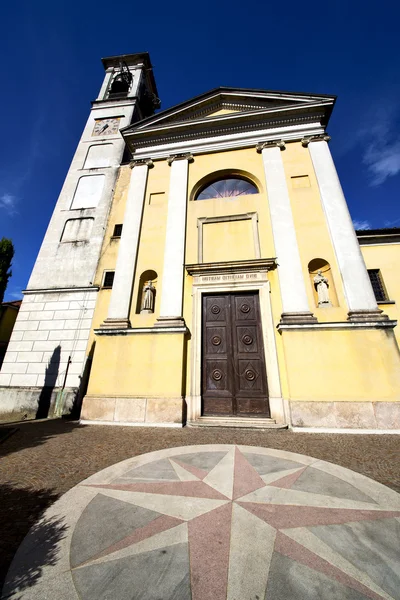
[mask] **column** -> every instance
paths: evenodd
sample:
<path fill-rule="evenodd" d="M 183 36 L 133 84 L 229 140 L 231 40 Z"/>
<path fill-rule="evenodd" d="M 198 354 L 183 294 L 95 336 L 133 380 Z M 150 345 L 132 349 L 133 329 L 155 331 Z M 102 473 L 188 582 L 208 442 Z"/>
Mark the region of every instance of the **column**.
<path fill-rule="evenodd" d="M 140 234 L 148 171 L 153 165 L 152 160 L 131 161 L 132 174 L 129 187 L 121 237 L 120 241 L 116 267 L 107 318 L 101 327 L 117 329 L 130 327 L 129 316 Z"/>
<path fill-rule="evenodd" d="M 327 143 L 331 137 L 325 135 L 302 139 L 303 146 L 308 146 L 320 191 L 321 201 L 325 214 L 332 242 L 341 274 L 346 298 L 349 310 L 348 317 L 350 321 L 359 321 L 384 320 L 388 318 L 378 307 L 354 229 L 349 211 L 331 154 Z"/>
<path fill-rule="evenodd" d="M 185 325 L 182 314 L 183 300 L 183 285 L 184 271 L 187 198 L 188 164 L 194 160 L 191 154 L 183 154 L 170 157 L 167 161 L 171 168 L 168 202 L 168 209 L 165 246 L 160 309 L 160 315 L 155 326 L 174 326 Z"/>
<path fill-rule="evenodd" d="M 262 153 L 273 236 L 278 266 L 278 271 L 283 311 L 281 318 L 281 323 L 308 323 L 317 321 L 309 309 L 308 301 L 299 253 L 295 229 L 282 159 L 280 153 L 286 148 L 283 141 L 273 141 L 257 145 L 257 151 Z"/>

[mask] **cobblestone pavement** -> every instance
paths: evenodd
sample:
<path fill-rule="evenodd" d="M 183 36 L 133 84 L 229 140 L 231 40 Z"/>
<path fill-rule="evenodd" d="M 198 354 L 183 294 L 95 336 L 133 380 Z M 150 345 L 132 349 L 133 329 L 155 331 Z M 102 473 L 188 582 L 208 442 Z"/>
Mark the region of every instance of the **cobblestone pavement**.
<path fill-rule="evenodd" d="M 82 480 L 107 467 L 131 457 L 161 449 L 202 444 L 236 444 L 278 449 L 294 452 L 340 465 L 372 478 L 400 493 L 400 437 L 393 435 L 313 434 L 284 431 L 273 432 L 248 430 L 180 429 L 115 427 L 109 426 L 80 426 L 75 422 L 54 420 L 39 422 L 31 422 L 15 425 L 17 431 L 0 443 L 0 517 L 2 525 L 2 535 L 0 539 L 0 571 L 3 579 L 11 559 L 28 530 L 50 504 Z"/>

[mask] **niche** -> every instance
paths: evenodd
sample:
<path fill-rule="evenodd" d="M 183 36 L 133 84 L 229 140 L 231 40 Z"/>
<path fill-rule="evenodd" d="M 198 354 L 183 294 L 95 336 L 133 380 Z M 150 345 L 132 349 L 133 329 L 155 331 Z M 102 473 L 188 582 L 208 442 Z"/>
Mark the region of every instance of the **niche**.
<path fill-rule="evenodd" d="M 321 258 L 315 258 L 309 262 L 308 267 L 310 282 L 313 292 L 315 304 L 316 308 L 323 308 L 338 307 L 338 301 L 330 264 L 325 260 Z"/>
<path fill-rule="evenodd" d="M 157 284 L 158 276 L 156 272 L 152 270 L 146 270 L 140 275 L 136 309 L 136 314 L 150 314 L 155 312 L 155 307 L 157 291 Z"/>

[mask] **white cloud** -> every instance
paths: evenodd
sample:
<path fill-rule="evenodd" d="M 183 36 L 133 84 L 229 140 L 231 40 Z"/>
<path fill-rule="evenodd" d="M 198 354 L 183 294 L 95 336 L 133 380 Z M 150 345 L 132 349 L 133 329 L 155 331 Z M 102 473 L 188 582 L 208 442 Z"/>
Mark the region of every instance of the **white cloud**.
<path fill-rule="evenodd" d="M 371 186 L 377 186 L 381 184 L 388 178 L 397 175 L 400 171 L 400 139 L 388 144 L 385 140 L 378 138 L 368 146 L 363 158 L 363 162 L 368 166 L 371 176 Z"/>
<path fill-rule="evenodd" d="M 353 220 L 353 225 L 355 230 L 366 230 L 371 229 L 370 223 L 366 220 Z"/>
<path fill-rule="evenodd" d="M 16 196 L 12 194 L 7 193 L 3 193 L 0 197 L 0 209 L 4 210 L 7 214 L 11 216 L 17 214 L 16 207 L 18 200 Z"/>

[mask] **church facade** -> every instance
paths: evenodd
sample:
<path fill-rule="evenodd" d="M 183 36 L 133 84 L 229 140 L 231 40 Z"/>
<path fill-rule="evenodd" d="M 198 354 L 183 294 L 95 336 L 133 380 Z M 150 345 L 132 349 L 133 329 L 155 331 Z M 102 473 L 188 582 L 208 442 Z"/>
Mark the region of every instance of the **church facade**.
<path fill-rule="evenodd" d="M 400 262 L 400 232 L 395 229 L 355 232 L 329 148 L 328 123 L 336 99 L 332 96 L 229 88 L 216 89 L 156 114 L 159 101 L 149 58 L 146 53 L 103 59 L 106 77 L 81 138 L 28 285 L 0 376 L 1 415 L 34 416 L 46 390 L 49 409 L 59 414 L 82 402 L 81 422 L 157 426 L 231 426 L 347 430 L 400 431 L 400 358 L 396 328 L 400 290 L 396 269 Z"/>

